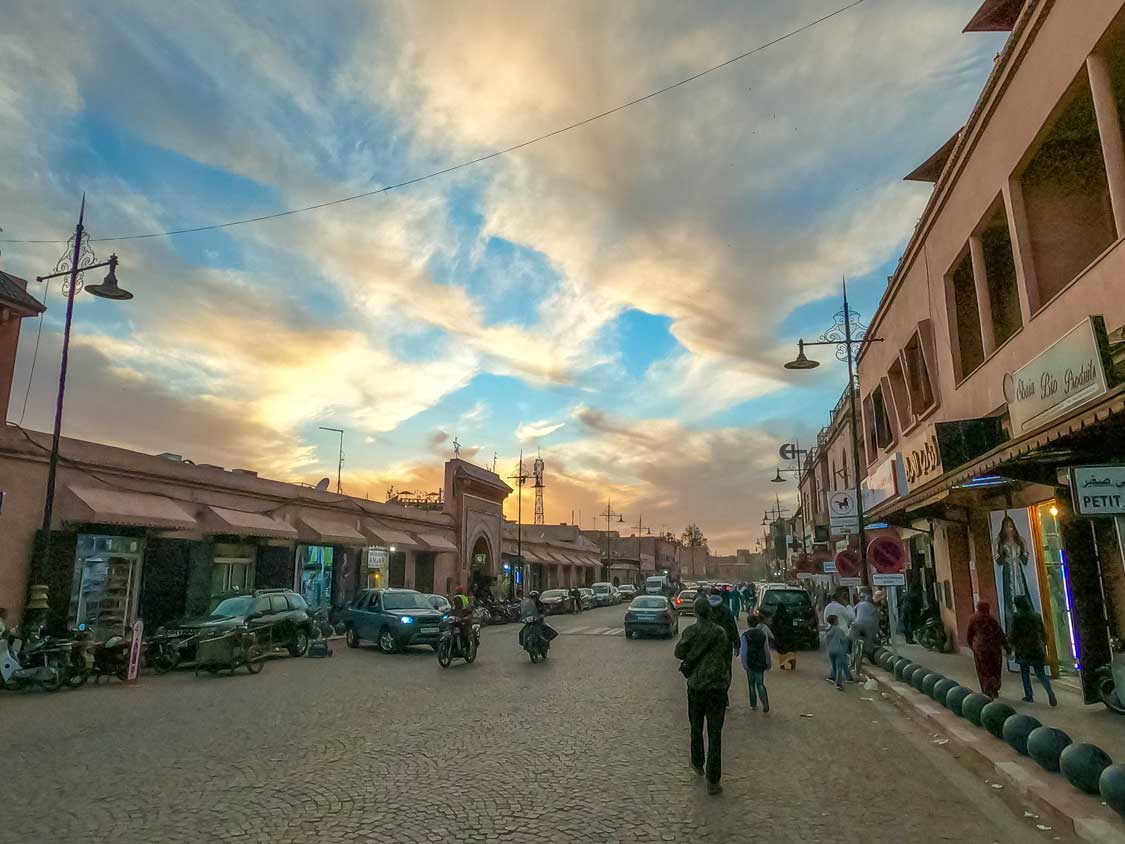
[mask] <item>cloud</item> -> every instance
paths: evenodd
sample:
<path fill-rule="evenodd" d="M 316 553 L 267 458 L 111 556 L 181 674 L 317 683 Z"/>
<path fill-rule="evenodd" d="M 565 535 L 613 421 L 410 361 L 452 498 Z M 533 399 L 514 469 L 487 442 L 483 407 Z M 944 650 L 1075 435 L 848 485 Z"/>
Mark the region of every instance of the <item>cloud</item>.
<path fill-rule="evenodd" d="M 555 422 L 545 419 L 532 422 L 520 424 L 516 430 L 516 437 L 521 442 L 543 439 L 553 433 L 557 432 L 565 426 L 565 422 Z"/>

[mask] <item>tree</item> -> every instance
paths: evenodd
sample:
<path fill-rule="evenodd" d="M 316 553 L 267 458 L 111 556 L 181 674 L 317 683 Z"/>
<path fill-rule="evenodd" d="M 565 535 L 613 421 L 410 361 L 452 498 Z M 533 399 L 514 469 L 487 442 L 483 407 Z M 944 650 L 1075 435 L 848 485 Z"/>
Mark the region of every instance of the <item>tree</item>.
<path fill-rule="evenodd" d="M 707 541 L 698 525 L 694 523 L 690 523 L 682 534 L 681 541 L 684 546 L 695 547 L 699 547 L 705 545 Z"/>

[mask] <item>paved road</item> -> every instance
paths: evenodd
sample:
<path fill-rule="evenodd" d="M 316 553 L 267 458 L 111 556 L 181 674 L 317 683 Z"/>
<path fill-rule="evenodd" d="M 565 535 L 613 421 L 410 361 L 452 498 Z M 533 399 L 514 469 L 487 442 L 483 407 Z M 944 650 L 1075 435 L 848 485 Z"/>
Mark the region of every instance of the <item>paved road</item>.
<path fill-rule="evenodd" d="M 725 795 L 711 799 L 687 765 L 684 691 L 667 640 L 630 641 L 619 635 L 623 609 L 617 606 L 557 621 L 560 635 L 546 664 L 532 665 L 515 645 L 516 626 L 487 628 L 478 664 L 441 670 L 429 648 L 389 657 L 367 647 L 351 652 L 338 641 L 334 659 L 272 660 L 258 677 L 145 676 L 139 687 L 106 686 L 50 695 L 37 692 L 0 695 L 4 719 L 6 783 L 0 842 L 161 844 L 224 842 L 519 842 L 734 842 L 1005 842 L 1051 840 L 1012 813 L 984 784 L 960 771 L 891 707 L 854 688 L 842 695 L 824 682 L 818 656 L 803 656 L 797 673 L 768 677 L 775 710 L 768 716 L 748 712 L 746 690 L 736 681 L 725 740 Z"/>

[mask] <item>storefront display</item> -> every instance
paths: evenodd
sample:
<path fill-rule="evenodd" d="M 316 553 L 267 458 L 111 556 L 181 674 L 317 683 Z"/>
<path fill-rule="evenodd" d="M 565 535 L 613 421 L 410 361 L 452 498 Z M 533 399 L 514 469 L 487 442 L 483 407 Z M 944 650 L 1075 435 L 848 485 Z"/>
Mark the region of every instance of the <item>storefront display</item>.
<path fill-rule="evenodd" d="M 213 606 L 226 595 L 233 592 L 245 593 L 254 590 L 257 546 L 220 543 L 215 543 L 211 572 L 211 605 Z"/>
<path fill-rule="evenodd" d="M 101 641 L 115 635 L 123 635 L 136 617 L 137 591 L 144 549 L 143 538 L 80 534 L 77 543 L 69 619 L 75 630 L 89 631 L 94 641 Z"/>
<path fill-rule="evenodd" d="M 1073 603 L 1065 550 L 1062 544 L 1057 518 L 1058 508 L 1053 500 L 1036 505 L 1033 509 L 1036 519 L 1037 544 L 1045 577 L 1047 593 L 1046 609 L 1044 614 L 1059 671 L 1063 673 L 1076 673 L 1079 654 L 1075 629 Z"/>
<path fill-rule="evenodd" d="M 322 609 L 327 613 L 331 608 L 333 576 L 334 548 L 330 546 L 298 545 L 297 549 L 296 568 L 298 581 L 296 587 L 311 609 Z"/>
<path fill-rule="evenodd" d="M 388 548 L 371 546 L 365 549 L 365 575 L 364 582 L 368 588 L 380 588 L 385 585 L 389 564 L 390 552 Z"/>

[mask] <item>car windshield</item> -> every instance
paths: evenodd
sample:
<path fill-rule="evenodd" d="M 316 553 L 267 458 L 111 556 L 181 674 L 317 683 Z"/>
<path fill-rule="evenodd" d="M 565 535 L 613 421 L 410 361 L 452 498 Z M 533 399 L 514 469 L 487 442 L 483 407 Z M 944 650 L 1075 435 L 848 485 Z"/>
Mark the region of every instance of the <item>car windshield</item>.
<path fill-rule="evenodd" d="M 561 598 L 566 596 L 565 590 L 557 589 L 547 590 L 541 594 L 541 599 L 550 599 Z"/>
<path fill-rule="evenodd" d="M 661 587 L 664 582 L 663 578 L 657 577 L 652 578 L 648 578 L 646 582 L 649 587 Z"/>
<path fill-rule="evenodd" d="M 667 604 L 666 600 L 661 597 L 638 597 L 630 604 L 630 609 L 662 609 L 666 608 Z"/>
<path fill-rule="evenodd" d="M 807 593 L 801 590 L 768 590 L 763 598 L 763 606 L 774 604 L 792 607 L 806 608 L 812 605 Z"/>
<path fill-rule="evenodd" d="M 610 591 L 610 588 L 608 584 L 595 584 L 592 588 L 594 592 L 605 593 Z"/>
<path fill-rule="evenodd" d="M 403 609 L 432 609 L 425 596 L 420 593 L 403 591 L 405 592 L 390 592 L 384 593 L 382 601 L 384 609 L 392 610 Z"/>
<path fill-rule="evenodd" d="M 249 612 L 254 600 L 253 596 L 247 595 L 225 598 L 212 609 L 210 615 L 218 617 L 244 617 Z"/>

